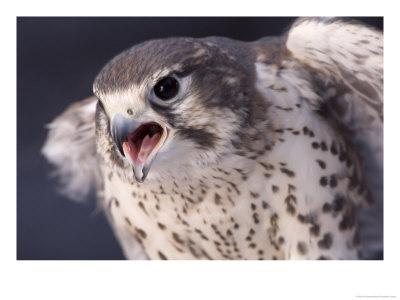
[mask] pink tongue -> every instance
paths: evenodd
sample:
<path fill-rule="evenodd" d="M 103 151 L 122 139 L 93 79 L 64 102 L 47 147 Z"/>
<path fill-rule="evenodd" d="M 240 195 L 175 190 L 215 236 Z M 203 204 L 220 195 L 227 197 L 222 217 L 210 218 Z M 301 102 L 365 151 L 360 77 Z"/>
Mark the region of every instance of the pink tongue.
<path fill-rule="evenodd" d="M 138 154 L 138 159 L 140 163 L 144 163 L 150 154 L 157 144 L 160 139 L 161 136 L 160 133 L 155 133 L 150 139 L 149 135 L 145 135 L 147 136 L 144 138 L 140 147 L 140 150 Z"/>

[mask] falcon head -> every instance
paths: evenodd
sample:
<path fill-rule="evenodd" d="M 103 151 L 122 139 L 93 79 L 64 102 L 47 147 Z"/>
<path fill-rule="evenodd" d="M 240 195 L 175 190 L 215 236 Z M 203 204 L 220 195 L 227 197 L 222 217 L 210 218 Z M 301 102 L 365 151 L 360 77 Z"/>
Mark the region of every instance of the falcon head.
<path fill-rule="evenodd" d="M 96 130 L 98 150 L 107 163 L 126 178 L 140 182 L 146 180 L 192 177 L 195 172 L 212 166 L 228 155 L 239 150 L 251 133 L 242 130 L 254 123 L 257 112 L 253 105 L 258 96 L 255 90 L 255 73 L 252 61 L 254 54 L 239 42 L 223 38 L 194 39 L 190 38 L 172 38 L 168 39 L 148 41 L 128 49 L 114 58 L 101 70 L 94 82 L 94 92 L 99 100 L 96 113 Z"/>

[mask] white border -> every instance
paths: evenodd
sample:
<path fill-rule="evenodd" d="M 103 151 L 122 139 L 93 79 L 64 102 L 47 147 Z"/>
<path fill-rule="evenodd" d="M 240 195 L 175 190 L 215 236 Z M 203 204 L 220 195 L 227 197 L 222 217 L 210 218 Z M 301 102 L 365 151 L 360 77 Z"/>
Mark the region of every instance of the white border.
<path fill-rule="evenodd" d="M 1 25 L 1 56 L 2 60 L 1 77 L 1 127 L 2 131 L 1 170 L 2 204 L 0 208 L 1 248 L 0 299 L 143 299 L 253 299 L 357 299 L 356 296 L 393 295 L 400 297 L 398 285 L 399 249 L 399 196 L 397 179 L 399 163 L 397 141 L 399 137 L 397 120 L 399 111 L 398 74 L 399 67 L 398 23 L 394 3 L 391 7 L 382 1 L 260 1 L 192 1 L 152 1 L 148 4 L 136 1 L 35 1 L 17 1 L 2 8 Z M 55 261 L 43 262 L 16 261 L 15 198 L 16 185 L 15 181 L 16 143 L 15 117 L 16 113 L 16 16 L 33 16 L 83 16 L 100 15 L 105 16 L 128 15 L 220 16 L 224 15 L 245 16 L 339 15 L 344 16 L 385 16 L 385 212 L 385 260 L 372 262 L 361 261 L 351 262 L 202 262 L 185 261 L 181 262 L 92 262 Z"/>

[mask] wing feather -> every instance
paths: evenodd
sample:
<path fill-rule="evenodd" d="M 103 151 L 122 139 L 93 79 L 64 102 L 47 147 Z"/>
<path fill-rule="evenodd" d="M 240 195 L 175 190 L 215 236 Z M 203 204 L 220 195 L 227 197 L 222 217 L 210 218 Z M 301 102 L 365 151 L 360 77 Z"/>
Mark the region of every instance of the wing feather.
<path fill-rule="evenodd" d="M 52 121 L 47 127 L 49 131 L 46 141 L 42 149 L 42 153 L 55 168 L 53 175 L 59 178 L 60 182 L 60 192 L 70 198 L 76 200 L 82 200 L 86 197 L 93 187 L 100 187 L 102 180 L 100 174 L 100 170 L 96 152 L 95 131 L 95 121 L 94 121 L 97 99 L 93 96 L 82 101 L 75 103 L 70 106 L 59 116 Z"/>
<path fill-rule="evenodd" d="M 366 183 L 369 187 L 374 204 L 369 210 L 364 210 L 359 219 L 363 230 L 362 234 L 371 252 L 381 251 L 383 231 L 383 33 L 377 30 L 356 22 L 335 18 L 301 18 L 294 23 L 288 33 L 286 43 L 290 59 L 296 61 L 309 70 L 312 75 L 310 81 L 321 96 L 314 105 L 333 119 L 352 141 L 360 158 Z"/>
<path fill-rule="evenodd" d="M 286 44 L 287 48 L 296 59 L 304 63 L 317 71 L 321 80 L 326 84 L 336 84 L 345 85 L 352 92 L 363 99 L 365 103 L 377 109 L 382 116 L 383 101 L 382 97 L 383 91 L 383 37 L 382 32 L 358 23 L 335 18 L 301 18 L 295 22 L 289 32 Z"/>

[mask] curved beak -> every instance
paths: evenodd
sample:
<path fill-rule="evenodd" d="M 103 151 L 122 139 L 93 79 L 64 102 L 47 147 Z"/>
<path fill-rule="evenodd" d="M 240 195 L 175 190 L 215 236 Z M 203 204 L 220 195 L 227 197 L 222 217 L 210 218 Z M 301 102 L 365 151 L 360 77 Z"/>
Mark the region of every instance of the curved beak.
<path fill-rule="evenodd" d="M 168 130 L 166 127 L 154 122 L 141 123 L 133 119 L 124 117 L 121 113 L 117 113 L 113 118 L 111 122 L 111 131 L 112 137 L 118 149 L 122 156 L 130 160 L 135 178 L 138 182 L 143 182 L 146 178 L 152 164 L 156 155 L 166 140 L 168 135 Z"/>
<path fill-rule="evenodd" d="M 123 148 L 123 143 L 127 141 L 128 139 L 129 134 L 134 131 L 140 126 L 140 122 L 136 121 L 136 120 L 124 117 L 122 114 L 118 113 L 116 114 L 115 114 L 112 120 L 111 131 L 112 137 L 121 155 L 125 157 L 125 154 Z"/>

